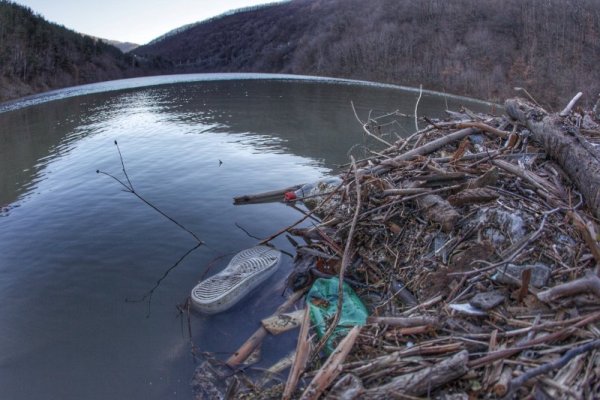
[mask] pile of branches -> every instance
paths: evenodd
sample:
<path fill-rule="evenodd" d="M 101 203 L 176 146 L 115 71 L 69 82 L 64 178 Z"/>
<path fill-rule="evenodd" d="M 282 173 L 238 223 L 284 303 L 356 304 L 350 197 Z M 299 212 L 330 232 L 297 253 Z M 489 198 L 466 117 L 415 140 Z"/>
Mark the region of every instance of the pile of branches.
<path fill-rule="evenodd" d="M 513 99 L 505 103 L 506 116 L 489 116 L 469 112 L 453 113 L 451 120 L 427 120 L 429 125 L 406 139 L 401 139 L 369 159 L 352 161 L 337 188 L 319 197 L 319 204 L 304 217 L 319 215 L 319 223 L 310 227 L 285 229 L 305 242 L 297 248 L 296 267 L 288 282 L 299 293 L 317 277 L 336 276 L 351 285 L 370 311 L 366 326 L 353 328 L 329 357 L 321 357 L 327 334 L 319 340 L 312 336 L 308 316 L 305 312 L 291 371 L 282 383 L 269 388 L 255 388 L 245 395 L 252 398 L 353 399 L 374 399 L 426 397 L 462 399 L 473 398 L 600 398 L 600 254 L 598 222 L 600 215 L 600 128 L 593 113 L 574 109 L 576 99 L 559 114 L 552 114 L 525 100 Z M 338 325 L 341 299 L 336 316 L 330 323 L 328 334 Z M 373 135 L 372 123 L 364 128 Z"/>

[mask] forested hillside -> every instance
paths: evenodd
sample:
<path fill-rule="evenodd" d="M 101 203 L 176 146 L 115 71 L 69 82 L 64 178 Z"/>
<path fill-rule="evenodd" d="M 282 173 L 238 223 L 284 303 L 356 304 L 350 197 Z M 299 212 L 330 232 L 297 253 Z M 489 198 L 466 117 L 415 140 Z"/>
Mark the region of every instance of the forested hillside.
<path fill-rule="evenodd" d="M 514 94 L 514 87 L 524 87 L 545 105 L 556 107 L 563 104 L 578 91 L 585 91 L 585 101 L 593 102 L 600 91 L 600 0 L 418 0 L 296 0 L 248 9 L 192 25 L 125 54 L 107 43 L 47 22 L 28 9 L 5 0 L 0 0 L 0 101 L 58 87 L 154 73 L 217 72 L 237 71 L 286 73 L 342 77 L 416 86 L 423 84 L 425 88 L 491 100 L 501 100 Z"/>
<path fill-rule="evenodd" d="M 176 72 L 252 71 L 320 75 L 353 78 L 417 86 L 422 83 L 426 88 L 493 100 L 501 99 L 513 95 L 515 86 L 524 87 L 540 101 L 553 106 L 562 104 L 581 89 L 590 103 L 600 91 L 600 0 L 418 0 L 294 0 L 289 2 L 237 13 L 203 23 L 154 43 L 134 50 L 134 54 L 160 56 L 172 62 Z"/>
<path fill-rule="evenodd" d="M 124 54 L 117 48 L 97 39 L 77 33 L 66 28 L 46 21 L 27 8 L 5 0 L 0 0 L 0 101 L 55 88 L 118 78 L 143 73 L 136 57 Z"/>

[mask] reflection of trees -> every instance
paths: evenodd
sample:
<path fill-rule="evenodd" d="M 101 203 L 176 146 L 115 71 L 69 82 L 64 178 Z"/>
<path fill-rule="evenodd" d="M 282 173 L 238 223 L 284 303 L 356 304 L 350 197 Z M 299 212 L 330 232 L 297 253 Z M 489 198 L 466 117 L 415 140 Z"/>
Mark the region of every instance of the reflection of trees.
<path fill-rule="evenodd" d="M 39 160 L 55 155 L 57 149 L 67 140 L 76 139 L 67 137 L 79 126 L 89 107 L 81 104 L 81 98 L 72 98 L 8 112 L 0 113 L 0 125 L 2 129 L 0 133 L 0 169 L 2 177 L 0 181 L 0 205 L 13 202 L 19 195 L 23 193 L 28 185 L 39 173 L 40 165 Z"/>
<path fill-rule="evenodd" d="M 206 131 L 239 134 L 259 151 L 281 151 L 312 159 L 328 168 L 348 161 L 347 151 L 364 140 L 361 127 L 355 119 L 350 104 L 351 99 L 365 120 L 372 108 L 373 116 L 397 109 L 405 113 L 412 113 L 417 94 L 388 89 L 325 83 L 261 80 L 237 80 L 230 81 L 197 82 L 97 94 L 67 98 L 0 114 L 0 170 L 2 174 L 0 181 L 0 205 L 12 203 L 39 174 L 43 166 L 39 160 L 58 155 L 56 149 L 60 148 L 62 153 L 69 151 L 80 138 L 101 130 L 106 121 L 120 118 L 126 122 L 138 108 L 161 117 L 159 123 L 183 124 L 187 131 L 201 134 Z M 444 98 L 425 96 L 419 107 L 421 115 L 436 116 L 445 108 Z M 412 119 L 407 119 L 407 127 L 394 126 L 400 135 L 414 130 Z M 450 108 L 457 104 L 450 99 Z"/>
<path fill-rule="evenodd" d="M 362 128 L 355 119 L 350 103 L 353 101 L 362 117 L 381 115 L 395 110 L 412 115 L 418 93 L 389 89 L 365 86 L 311 82 L 261 80 L 238 80 L 236 81 L 206 82 L 188 84 L 177 90 L 157 90 L 154 95 L 161 103 L 177 105 L 174 107 L 157 107 L 156 111 L 170 114 L 170 120 L 200 127 L 213 126 L 210 130 L 232 133 L 245 133 L 276 138 L 276 143 L 269 142 L 265 145 L 271 149 L 277 149 L 315 160 L 330 168 L 348 161 L 348 152 L 354 145 L 364 143 Z M 428 95 L 424 97 L 419 107 L 419 112 L 430 117 L 442 116 L 446 105 L 445 98 Z M 393 131 L 402 136 L 414 131 L 414 119 L 410 118 L 405 119 L 398 117 L 399 124 L 390 125 L 385 131 L 389 133 Z M 448 98 L 449 107 L 455 109 L 466 102 Z M 475 110 L 486 109 L 481 105 L 474 102 L 468 105 Z M 258 148 L 266 144 L 257 137 Z M 200 134 L 204 128 L 197 128 Z M 372 145 L 372 138 L 367 144 Z"/>

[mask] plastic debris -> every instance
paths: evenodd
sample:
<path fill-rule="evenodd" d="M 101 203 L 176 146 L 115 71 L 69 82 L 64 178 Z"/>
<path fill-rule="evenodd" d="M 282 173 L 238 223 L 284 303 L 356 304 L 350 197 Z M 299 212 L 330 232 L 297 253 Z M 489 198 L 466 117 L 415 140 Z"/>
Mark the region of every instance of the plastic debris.
<path fill-rule="evenodd" d="M 472 306 L 483 310 L 489 310 L 501 304 L 507 298 L 504 294 L 494 291 L 489 292 L 485 292 L 476 294 L 468 303 Z"/>
<path fill-rule="evenodd" d="M 550 269 L 546 266 L 539 263 L 531 265 L 521 265 L 509 264 L 505 267 L 499 269 L 492 277 L 493 280 L 500 283 L 511 284 L 518 284 L 521 278 L 522 272 L 527 269 L 531 269 L 532 273 L 530 281 L 530 285 L 536 288 L 542 288 L 546 285 L 550 277 Z"/>
<path fill-rule="evenodd" d="M 337 311 L 339 279 L 336 276 L 331 278 L 320 278 L 315 281 L 307 295 L 306 300 L 310 310 L 311 321 L 315 326 L 318 337 L 321 338 L 326 332 L 328 328 L 328 322 L 333 319 Z M 341 314 L 338 325 L 329 339 L 326 344 L 325 349 L 328 354 L 334 350 L 336 343 L 346 335 L 350 328 L 356 325 L 365 325 L 368 314 L 367 309 L 349 285 L 343 282 L 343 298 Z"/>
<path fill-rule="evenodd" d="M 323 197 L 328 194 L 338 186 L 341 184 L 342 180 L 338 177 L 331 177 L 319 180 L 313 183 L 309 183 L 304 185 L 294 192 L 286 192 L 284 195 L 284 200 L 288 202 L 299 200 L 303 202 L 307 207 L 312 209 L 318 205 L 318 203 L 322 201 Z"/>
<path fill-rule="evenodd" d="M 458 312 L 461 313 L 474 316 L 487 316 L 487 312 L 475 307 L 468 303 L 463 303 L 465 304 L 451 304 L 450 303 L 449 308 Z"/>

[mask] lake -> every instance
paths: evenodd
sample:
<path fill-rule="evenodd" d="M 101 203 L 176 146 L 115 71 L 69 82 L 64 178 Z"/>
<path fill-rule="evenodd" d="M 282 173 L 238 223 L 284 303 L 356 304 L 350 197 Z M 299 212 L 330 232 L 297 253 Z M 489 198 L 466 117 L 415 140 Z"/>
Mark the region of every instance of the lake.
<path fill-rule="evenodd" d="M 292 259 L 285 255 L 277 273 L 242 302 L 222 314 L 206 316 L 193 312 L 189 318 L 177 310 L 198 281 L 224 268 L 231 257 L 298 219 L 301 214 L 282 203 L 233 206 L 233 196 L 287 187 L 335 174 L 338 165 L 348 162 L 350 153 L 359 158 L 378 143 L 365 137 L 352 109 L 351 101 L 362 121 L 395 111 L 410 115 L 387 117 L 383 134 L 387 141 L 415 132 L 414 109 L 419 91 L 394 86 L 321 78 L 250 74 L 202 74 L 139 78 L 64 89 L 0 105 L 0 392 L 3 399 L 191 399 L 189 381 L 198 362 L 192 355 L 192 348 L 225 359 L 259 326 L 260 319 L 269 315 L 282 301 L 283 281 L 291 269 Z M 456 111 L 463 104 L 477 111 L 490 111 L 486 104 L 425 92 L 419 104 L 418 115 L 441 116 L 446 106 Z M 266 339 L 261 367 L 267 367 L 294 347 L 297 331 Z M 199 247 L 192 236 L 153 210 L 100 170 L 126 182 L 118 150 L 135 191 L 201 238 L 206 244 Z M 283 236 L 272 244 L 291 254 L 294 248 Z"/>

